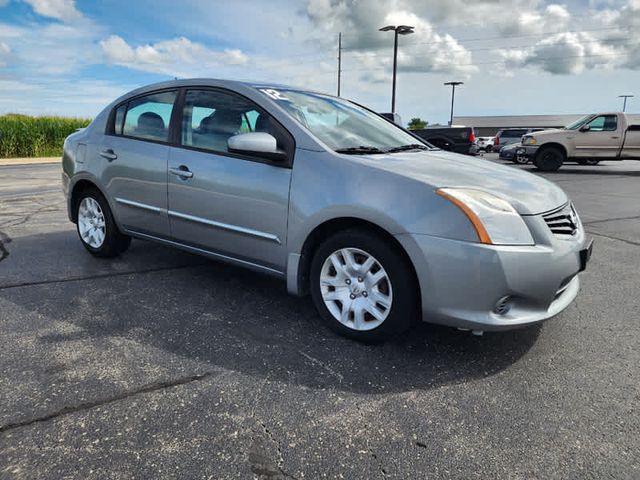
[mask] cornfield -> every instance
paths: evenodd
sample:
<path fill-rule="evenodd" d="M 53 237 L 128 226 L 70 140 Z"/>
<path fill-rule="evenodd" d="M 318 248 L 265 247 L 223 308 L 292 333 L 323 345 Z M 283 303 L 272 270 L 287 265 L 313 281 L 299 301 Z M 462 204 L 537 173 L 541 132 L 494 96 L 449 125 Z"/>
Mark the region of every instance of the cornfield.
<path fill-rule="evenodd" d="M 46 116 L 36 117 L 14 114 L 0 115 L 0 158 L 45 157 L 61 156 L 64 139 L 76 130 L 87 126 L 91 120 L 87 119 Z"/>

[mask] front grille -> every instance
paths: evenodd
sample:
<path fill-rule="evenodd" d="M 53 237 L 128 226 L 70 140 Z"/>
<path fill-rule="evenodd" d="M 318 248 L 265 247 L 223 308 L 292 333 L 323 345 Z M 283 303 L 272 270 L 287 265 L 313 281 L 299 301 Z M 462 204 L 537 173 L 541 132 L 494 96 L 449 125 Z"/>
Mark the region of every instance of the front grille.
<path fill-rule="evenodd" d="M 553 234 L 561 236 L 573 236 L 578 232 L 579 224 L 578 216 L 572 204 L 568 202 L 567 204 L 551 212 L 544 214 L 543 217 L 547 225 Z"/>

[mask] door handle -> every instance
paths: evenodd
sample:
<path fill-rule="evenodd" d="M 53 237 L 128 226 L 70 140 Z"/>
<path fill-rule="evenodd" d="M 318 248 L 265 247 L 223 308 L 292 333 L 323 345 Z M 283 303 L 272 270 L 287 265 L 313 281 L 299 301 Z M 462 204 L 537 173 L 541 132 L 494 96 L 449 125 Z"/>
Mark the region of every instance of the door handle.
<path fill-rule="evenodd" d="M 111 149 L 107 149 L 100 152 L 99 155 L 109 161 L 113 161 L 113 160 L 117 159 L 117 154 Z"/>
<path fill-rule="evenodd" d="M 610 138 L 614 139 L 618 139 L 621 137 L 617 136 L 613 136 Z"/>
<path fill-rule="evenodd" d="M 172 174 L 180 177 L 184 179 L 191 178 L 193 177 L 193 173 L 186 166 L 182 165 L 180 167 L 176 168 L 170 168 L 169 171 Z"/>

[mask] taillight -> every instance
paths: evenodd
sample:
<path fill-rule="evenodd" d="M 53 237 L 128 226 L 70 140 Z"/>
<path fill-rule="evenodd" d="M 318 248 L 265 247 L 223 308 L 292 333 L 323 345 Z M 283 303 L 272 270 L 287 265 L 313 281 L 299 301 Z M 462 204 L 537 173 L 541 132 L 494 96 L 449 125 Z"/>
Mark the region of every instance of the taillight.
<path fill-rule="evenodd" d="M 500 145 L 500 137 L 496 136 L 494 140 L 494 145 L 496 146 Z"/>
<path fill-rule="evenodd" d="M 470 143 L 474 143 L 475 141 L 475 135 L 473 130 L 472 129 L 469 137 Z"/>

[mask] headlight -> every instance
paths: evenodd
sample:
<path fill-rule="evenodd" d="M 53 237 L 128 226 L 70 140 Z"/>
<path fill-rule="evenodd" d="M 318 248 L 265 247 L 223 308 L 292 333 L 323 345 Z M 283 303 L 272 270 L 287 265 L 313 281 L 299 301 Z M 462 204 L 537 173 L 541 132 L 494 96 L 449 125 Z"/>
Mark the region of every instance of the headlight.
<path fill-rule="evenodd" d="M 537 143 L 537 139 L 534 137 L 525 136 L 523 139 L 522 144 L 525 145 L 536 145 Z"/>
<path fill-rule="evenodd" d="M 437 194 L 450 201 L 463 211 L 472 224 L 481 243 L 497 245 L 534 245 L 534 241 L 528 228 L 522 218 L 510 203 L 498 197 L 483 191 L 467 188 L 441 188 L 436 190 Z"/>

